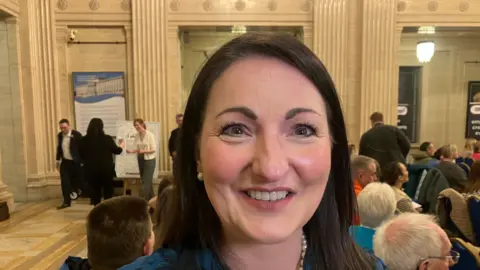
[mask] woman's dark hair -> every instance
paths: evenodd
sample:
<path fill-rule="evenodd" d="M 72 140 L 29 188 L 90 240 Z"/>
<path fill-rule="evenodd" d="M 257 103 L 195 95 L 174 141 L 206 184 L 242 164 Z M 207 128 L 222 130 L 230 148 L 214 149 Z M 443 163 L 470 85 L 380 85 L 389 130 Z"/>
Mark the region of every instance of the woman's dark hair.
<path fill-rule="evenodd" d="M 395 162 L 388 163 L 382 170 L 382 179 L 381 177 L 382 182 L 386 183 L 392 186 L 394 186 L 396 183 L 399 177 L 401 177 L 403 174 L 401 167 L 401 163 L 397 161 L 393 161 Z"/>
<path fill-rule="evenodd" d="M 199 150 L 199 139 L 210 92 L 213 84 L 233 63 L 247 58 L 257 56 L 277 59 L 295 68 L 314 84 L 325 102 L 329 129 L 333 143 L 331 151 L 331 163 L 330 176 L 322 200 L 314 214 L 303 228 L 309 244 L 308 256 L 306 260 L 313 270 L 328 269 L 356 269 L 361 270 L 373 267 L 373 263 L 370 258 L 354 244 L 348 230 L 354 216 L 356 205 L 350 168 L 348 145 L 344 120 L 337 92 L 331 78 L 323 64 L 312 51 L 294 37 L 275 34 L 256 34 L 248 33 L 234 39 L 223 46 L 207 61 L 196 79 L 187 102 L 182 129 L 180 130 L 177 154 L 177 164 L 174 169 L 175 184 L 170 219 L 164 222 L 162 226 L 163 243 L 169 246 L 181 246 L 184 250 L 209 248 L 225 270 L 229 268 L 221 259 L 222 228 L 220 220 L 209 200 L 203 183 L 197 180 L 197 160 Z M 183 269 L 199 269 L 195 255 L 190 252 L 182 252 L 179 258 L 177 267 Z"/>
<path fill-rule="evenodd" d="M 466 193 L 470 193 L 479 192 L 480 190 L 480 161 L 477 161 L 473 163 L 469 174 L 469 185 L 465 190 L 464 192 Z"/>
<path fill-rule="evenodd" d="M 162 237 L 161 232 L 157 233 L 157 229 L 160 229 L 162 223 L 171 213 L 170 205 L 172 194 L 172 190 L 173 186 L 171 181 L 169 179 L 165 179 L 160 182 L 158 187 L 157 194 L 157 199 L 152 219 L 153 227 L 154 232 L 155 230 L 155 238 L 156 236 L 155 242 L 156 248 L 160 248 L 162 244 Z"/>
<path fill-rule="evenodd" d="M 104 126 L 103 121 L 99 118 L 92 118 L 88 126 L 86 136 L 89 137 L 99 137 L 104 135 Z"/>
<path fill-rule="evenodd" d="M 440 160 L 441 160 L 441 159 L 443 156 L 443 152 L 444 146 L 443 146 L 439 148 L 435 151 L 435 152 L 433 156 L 435 159 Z"/>
<path fill-rule="evenodd" d="M 139 118 L 136 118 L 133 123 L 135 123 L 133 124 L 137 123 L 143 127 L 145 129 L 147 128 L 145 123 L 143 119 Z"/>
<path fill-rule="evenodd" d="M 427 151 L 428 148 L 431 144 L 431 142 L 430 142 L 426 141 L 428 142 L 424 142 L 420 145 L 419 150 L 421 151 L 425 151 L 423 152 Z"/>

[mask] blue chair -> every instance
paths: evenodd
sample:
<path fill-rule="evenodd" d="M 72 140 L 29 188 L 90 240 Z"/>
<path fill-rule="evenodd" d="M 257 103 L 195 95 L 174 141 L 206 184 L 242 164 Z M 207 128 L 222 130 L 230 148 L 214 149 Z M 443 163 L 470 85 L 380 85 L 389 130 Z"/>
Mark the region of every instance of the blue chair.
<path fill-rule="evenodd" d="M 472 222 L 473 228 L 476 238 L 476 244 L 480 246 L 480 195 L 473 195 L 468 198 L 467 203 L 469 209 L 470 217 L 470 218 Z"/>
<path fill-rule="evenodd" d="M 449 268 L 452 270 L 476 270 L 480 269 L 480 265 L 479 265 L 477 260 L 475 257 L 467 247 L 468 244 L 463 241 L 463 240 L 455 238 L 454 237 L 451 241 L 452 245 L 452 249 L 456 251 L 460 254 L 460 258 L 458 263 L 454 266 Z"/>

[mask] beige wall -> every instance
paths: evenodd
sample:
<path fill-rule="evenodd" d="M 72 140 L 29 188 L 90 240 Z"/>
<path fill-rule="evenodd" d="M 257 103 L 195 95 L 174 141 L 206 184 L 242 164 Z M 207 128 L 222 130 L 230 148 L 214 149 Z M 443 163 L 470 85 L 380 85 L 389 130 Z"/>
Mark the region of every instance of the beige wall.
<path fill-rule="evenodd" d="M 215 32 L 215 29 L 205 30 L 201 30 L 200 27 L 195 30 L 189 30 L 186 39 L 181 37 L 181 41 L 182 77 L 182 109 L 186 105 L 186 101 L 193 85 L 195 79 L 207 59 L 205 55 L 205 52 L 208 58 L 220 47 L 238 35 L 230 32 Z M 288 31 L 284 29 L 284 30 L 281 32 L 294 35 L 294 29 Z M 298 39 L 302 39 L 301 35 Z"/>
<path fill-rule="evenodd" d="M 0 9 L 15 17 L 11 25 L 20 55 L 9 66 L 18 72 L 12 75 L 18 79 L 18 92 L 12 91 L 11 104 L 18 110 L 11 115 L 21 123 L 8 123 L 21 140 L 16 144 L 8 145 L 4 151 L 18 153 L 15 157 L 3 154 L 4 162 L 21 166 L 11 172 L 8 184 L 18 200 L 28 199 L 35 200 L 60 195 L 59 178 L 55 168 L 55 137 L 58 119 L 65 117 L 73 119 L 73 105 L 70 71 L 101 69 L 113 66 L 118 70 L 126 70 L 128 87 L 128 117 L 140 116 L 150 121 L 159 121 L 162 125 L 162 135 L 160 141 L 163 153 L 159 160 L 160 174 L 168 174 L 172 168 L 167 153 L 168 132 L 175 127 L 175 114 L 181 110 L 186 94 L 182 89 L 181 44 L 178 35 L 179 29 L 186 26 L 223 26 L 227 25 L 292 26 L 304 28 L 305 43 L 320 57 L 331 74 L 339 92 L 345 113 L 349 138 L 354 144 L 369 126 L 368 116 L 374 111 L 383 111 L 388 123 L 395 123 L 398 88 L 397 46 L 400 42 L 401 27 L 408 25 L 480 25 L 480 3 L 475 0 L 418 0 L 414 1 L 368 0 L 233 0 L 47 0 L 43 1 L 21 0 L 0 0 Z M 79 29 L 78 39 L 107 42 L 121 38 L 127 44 L 119 45 L 108 44 L 78 45 L 68 44 L 67 33 L 72 28 Z M 455 131 L 440 131 L 435 140 L 458 139 Z M 444 119 L 455 123 L 456 114 L 450 113 L 434 120 L 440 123 Z M 446 52 L 447 56 L 437 59 L 446 63 L 462 56 Z M 184 86 L 190 83 L 193 75 L 189 75 Z M 464 109 L 458 109 L 461 116 L 465 117 Z M 0 104 L 9 100 L 3 95 Z M 448 74 L 449 70 L 442 70 L 440 74 Z M 451 113 L 456 107 L 448 105 Z M 455 72 L 464 70 L 457 66 Z"/>
<path fill-rule="evenodd" d="M 430 39 L 436 43 L 436 52 L 430 63 L 421 65 L 416 58 L 416 42 L 426 39 L 422 36 L 409 34 L 403 35 L 398 56 L 399 64 L 405 66 L 422 66 L 422 79 L 420 95 L 420 115 L 419 141 L 432 141 L 438 145 L 454 143 L 462 148 L 465 138 L 466 113 L 468 86 L 468 81 L 480 80 L 480 64 L 464 63 L 470 61 L 480 61 L 480 36 L 463 36 L 459 33 L 439 34 Z"/>
<path fill-rule="evenodd" d="M 114 72 L 119 71 L 127 73 L 127 49 L 125 32 L 123 28 L 84 28 L 71 28 L 77 30 L 76 43 L 68 43 L 66 46 L 66 70 L 68 86 L 65 90 L 70 95 L 64 95 L 63 104 L 68 104 L 69 108 L 68 115 L 62 116 L 70 119 L 75 123 L 73 100 L 72 72 L 103 72 L 110 71 Z M 128 93 L 129 89 L 127 88 L 126 94 L 128 103 Z"/>

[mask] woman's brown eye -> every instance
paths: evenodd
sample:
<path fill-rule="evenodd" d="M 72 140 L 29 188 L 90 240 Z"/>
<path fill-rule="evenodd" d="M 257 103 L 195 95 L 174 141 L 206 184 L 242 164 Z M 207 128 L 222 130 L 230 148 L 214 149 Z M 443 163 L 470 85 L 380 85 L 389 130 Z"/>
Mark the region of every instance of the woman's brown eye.
<path fill-rule="evenodd" d="M 247 134 L 247 133 L 245 129 L 247 128 L 243 126 L 238 124 L 230 124 L 232 125 L 228 125 L 223 128 L 221 134 L 224 135 L 228 136 L 237 137 Z"/>
<path fill-rule="evenodd" d="M 315 128 L 312 127 L 307 125 L 299 125 L 295 127 L 294 134 L 296 136 L 309 137 L 315 135 L 316 131 Z"/>

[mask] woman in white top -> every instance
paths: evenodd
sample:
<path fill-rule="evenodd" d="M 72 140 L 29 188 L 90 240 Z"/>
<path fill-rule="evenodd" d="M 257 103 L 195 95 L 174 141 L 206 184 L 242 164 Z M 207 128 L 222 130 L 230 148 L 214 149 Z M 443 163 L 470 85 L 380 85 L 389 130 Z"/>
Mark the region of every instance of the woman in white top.
<path fill-rule="evenodd" d="M 146 129 L 146 125 L 142 119 L 134 119 L 134 126 L 138 132 L 135 138 L 136 150 L 127 150 L 127 153 L 136 153 L 137 155 L 140 176 L 142 184 L 142 189 L 144 198 L 148 201 L 154 197 L 153 184 L 153 179 L 155 170 L 156 162 L 156 140 L 154 134 Z"/>

